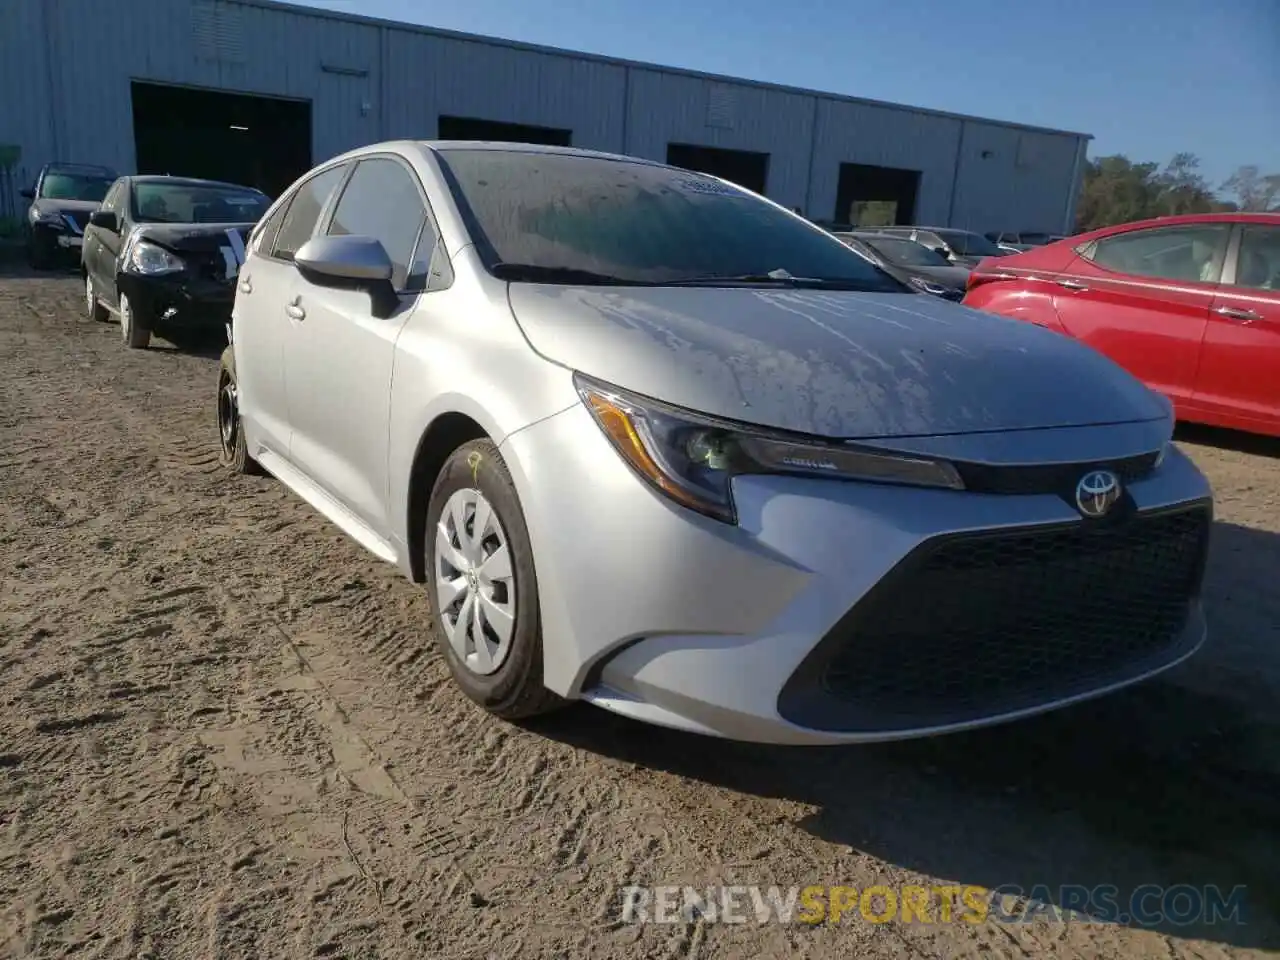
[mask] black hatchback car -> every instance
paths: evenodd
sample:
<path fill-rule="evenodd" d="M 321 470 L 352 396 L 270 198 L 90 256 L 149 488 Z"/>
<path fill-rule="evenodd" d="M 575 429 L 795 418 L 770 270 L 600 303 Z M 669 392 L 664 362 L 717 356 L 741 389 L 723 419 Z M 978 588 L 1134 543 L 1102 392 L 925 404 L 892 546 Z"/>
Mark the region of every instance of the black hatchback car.
<path fill-rule="evenodd" d="M 239 269 L 244 260 L 244 245 L 251 230 L 268 208 L 272 200 L 259 190 L 229 183 L 167 176 L 126 176 L 115 181 L 98 211 L 91 215 L 82 250 L 86 309 L 92 318 L 105 321 L 112 314 L 120 319 L 122 339 L 131 348 L 147 347 L 153 334 L 221 332 L 229 321 Z"/>
<path fill-rule="evenodd" d="M 117 175 L 111 168 L 95 165 L 64 163 L 49 163 L 41 168 L 32 187 L 21 191 L 21 196 L 29 202 L 23 226 L 23 231 L 28 262 L 34 269 L 45 269 L 63 262 L 70 266 L 78 259 L 84 231 L 91 213 L 97 209 Z"/>

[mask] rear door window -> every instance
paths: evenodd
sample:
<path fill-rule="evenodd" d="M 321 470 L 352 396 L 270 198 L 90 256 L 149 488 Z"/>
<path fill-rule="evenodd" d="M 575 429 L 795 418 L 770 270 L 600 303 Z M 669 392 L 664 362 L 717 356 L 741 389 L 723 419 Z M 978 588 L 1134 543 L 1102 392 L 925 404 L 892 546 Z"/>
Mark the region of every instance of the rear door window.
<path fill-rule="evenodd" d="M 313 236 L 319 218 L 332 194 L 343 178 L 348 166 L 344 164 L 324 170 L 305 182 L 297 189 L 289 202 L 272 247 L 272 257 L 292 261 L 298 249 Z"/>
<path fill-rule="evenodd" d="M 1084 255 L 1099 267 L 1115 272 L 1170 281 L 1216 283 L 1220 278 L 1230 227 L 1227 223 L 1217 223 L 1141 229 L 1099 239 Z"/>

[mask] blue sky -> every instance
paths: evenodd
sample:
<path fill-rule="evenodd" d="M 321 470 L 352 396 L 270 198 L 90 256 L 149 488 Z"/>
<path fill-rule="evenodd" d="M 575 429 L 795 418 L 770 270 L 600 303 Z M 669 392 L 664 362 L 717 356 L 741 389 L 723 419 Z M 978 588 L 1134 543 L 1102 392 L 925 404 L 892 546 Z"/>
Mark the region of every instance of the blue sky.
<path fill-rule="evenodd" d="M 308 5 L 589 52 L 1095 134 L 1090 156 L 1124 152 L 1136 160 L 1164 161 L 1181 149 L 1199 154 L 1204 172 L 1216 186 L 1241 164 L 1257 164 L 1266 172 L 1280 172 L 1280 0 L 823 0 L 600 0 L 465 0 L 449 4 L 417 0 L 301 0 Z"/>

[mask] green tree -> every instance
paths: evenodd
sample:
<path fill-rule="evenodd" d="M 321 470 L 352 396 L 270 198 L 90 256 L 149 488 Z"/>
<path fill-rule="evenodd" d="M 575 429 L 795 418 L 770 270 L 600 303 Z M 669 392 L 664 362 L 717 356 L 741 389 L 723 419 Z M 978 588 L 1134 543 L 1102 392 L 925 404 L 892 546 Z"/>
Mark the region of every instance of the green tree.
<path fill-rule="evenodd" d="M 1237 210 L 1253 212 L 1262 212 L 1280 210 L 1280 174 L 1262 175 L 1258 167 L 1253 164 L 1239 167 L 1236 172 L 1222 184 L 1221 190 L 1234 198 Z"/>
<path fill-rule="evenodd" d="M 1200 159 L 1191 152 L 1177 153 L 1163 168 L 1152 162 L 1135 163 L 1123 155 L 1105 156 L 1088 161 L 1077 209 L 1077 231 L 1082 232 L 1106 226 L 1162 216 L 1236 210 L 1268 210 L 1280 197 L 1280 175 L 1262 177 L 1256 167 L 1243 167 L 1220 188 L 1235 198 L 1230 201 L 1220 200 L 1200 170 Z"/>

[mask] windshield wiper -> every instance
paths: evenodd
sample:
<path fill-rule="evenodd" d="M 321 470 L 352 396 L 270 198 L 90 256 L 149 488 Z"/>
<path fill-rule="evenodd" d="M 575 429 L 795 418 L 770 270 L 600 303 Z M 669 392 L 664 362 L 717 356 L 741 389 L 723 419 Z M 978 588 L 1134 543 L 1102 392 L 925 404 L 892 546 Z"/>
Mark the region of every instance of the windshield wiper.
<path fill-rule="evenodd" d="M 708 275 L 669 281 L 663 286 L 688 286 L 751 285 L 793 287 L 797 288 L 812 287 L 868 291 L 875 289 L 874 285 L 850 278 L 833 278 L 796 276 L 783 269 L 778 269 L 765 273 L 751 273 L 736 275 Z"/>
<path fill-rule="evenodd" d="M 576 285 L 645 285 L 611 275 L 575 268 L 516 263 L 499 262 L 491 267 L 491 271 L 494 276 L 507 281 Z"/>

